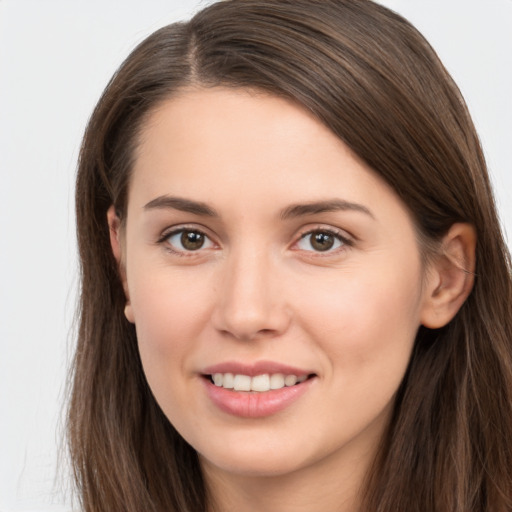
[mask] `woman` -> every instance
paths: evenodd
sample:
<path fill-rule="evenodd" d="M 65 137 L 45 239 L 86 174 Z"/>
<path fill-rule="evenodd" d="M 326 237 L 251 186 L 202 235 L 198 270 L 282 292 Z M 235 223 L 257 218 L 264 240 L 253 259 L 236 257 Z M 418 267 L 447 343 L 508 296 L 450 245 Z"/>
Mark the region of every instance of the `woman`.
<path fill-rule="evenodd" d="M 510 268 L 478 139 L 460 93 L 429 45 L 406 20 L 373 2 L 356 0 L 226 0 L 206 8 L 187 23 L 171 25 L 154 33 L 130 55 L 108 86 L 91 119 L 83 142 L 77 184 L 77 217 L 82 268 L 81 323 L 69 420 L 70 446 L 84 510 L 225 511 L 230 510 L 511 511 L 512 481 L 512 374 Z"/>

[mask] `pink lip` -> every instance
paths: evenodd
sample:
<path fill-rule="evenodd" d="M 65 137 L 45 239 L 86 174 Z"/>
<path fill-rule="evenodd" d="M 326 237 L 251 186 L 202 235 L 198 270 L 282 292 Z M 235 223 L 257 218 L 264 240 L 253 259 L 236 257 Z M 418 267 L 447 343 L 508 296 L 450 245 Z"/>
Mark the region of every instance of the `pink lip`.
<path fill-rule="evenodd" d="M 310 378 L 299 384 L 265 392 L 239 392 L 216 386 L 207 378 L 202 378 L 208 398 L 224 413 L 244 418 L 261 418 L 275 414 L 287 408 L 307 392 L 316 379 Z M 257 375 L 281 373 L 285 375 L 294 375 L 299 376 L 312 374 L 310 372 L 273 362 L 262 361 L 252 365 L 247 365 L 235 362 L 220 363 L 204 369 L 203 376 L 219 373 L 229 373 L 253 376 Z"/>
<path fill-rule="evenodd" d="M 212 375 L 215 373 L 226 373 L 241 374 L 251 376 L 266 374 L 274 374 L 281 373 L 285 375 L 294 375 L 298 376 L 307 375 L 314 373 L 313 371 L 305 370 L 271 361 L 259 361 L 253 364 L 248 364 L 232 361 L 228 361 L 205 368 L 200 372 L 204 375 Z"/>

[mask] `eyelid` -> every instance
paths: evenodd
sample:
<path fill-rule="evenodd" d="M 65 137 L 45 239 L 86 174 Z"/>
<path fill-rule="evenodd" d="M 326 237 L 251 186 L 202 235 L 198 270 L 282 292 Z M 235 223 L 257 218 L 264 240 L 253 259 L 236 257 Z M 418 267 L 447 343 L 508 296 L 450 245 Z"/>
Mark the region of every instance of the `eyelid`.
<path fill-rule="evenodd" d="M 342 246 L 334 250 L 329 250 L 324 252 L 311 250 L 312 251 L 307 251 L 303 250 L 303 252 L 309 252 L 313 253 L 317 256 L 327 256 L 336 254 L 354 245 L 355 238 L 344 230 L 335 227 L 318 224 L 311 227 L 306 227 L 302 228 L 292 245 L 292 248 L 297 245 L 300 241 L 309 235 L 316 233 L 325 233 L 333 236 L 342 242 Z M 298 251 L 302 249 L 293 249 Z"/>
<path fill-rule="evenodd" d="M 345 230 L 335 227 L 323 224 L 307 225 L 302 228 L 294 239 L 291 249 L 299 251 L 315 253 L 318 256 L 327 256 L 335 254 L 349 247 L 353 246 L 356 238 Z M 299 242 L 307 236 L 318 232 L 330 234 L 342 242 L 342 246 L 334 250 L 329 250 L 324 252 L 311 250 L 310 251 L 294 248 Z M 161 233 L 156 241 L 157 245 L 164 245 L 170 237 L 184 231 L 194 231 L 200 233 L 211 242 L 214 248 L 219 248 L 219 244 L 215 241 L 215 237 L 210 234 L 210 230 L 200 225 L 194 224 L 182 224 L 167 227 Z M 213 248 L 211 247 L 198 249 L 194 251 L 181 250 L 173 248 L 171 244 L 167 244 L 166 249 L 175 254 L 190 256 L 196 255 L 204 251 Z"/>
<path fill-rule="evenodd" d="M 192 223 L 190 224 L 186 223 L 184 224 L 180 224 L 169 226 L 162 230 L 158 236 L 157 243 L 163 242 L 170 236 L 179 232 L 184 231 L 195 231 L 199 232 L 212 239 L 209 229 L 201 225 L 196 224 Z"/>
<path fill-rule="evenodd" d="M 166 250 L 167 250 L 173 254 L 181 256 L 193 256 L 212 248 L 213 247 L 200 248 L 194 251 L 192 250 L 182 250 L 175 248 L 169 243 L 167 243 L 168 239 L 173 236 L 186 231 L 196 232 L 201 234 L 210 241 L 214 248 L 218 247 L 218 245 L 215 241 L 213 236 L 209 234 L 209 230 L 201 226 L 185 224 L 168 227 L 161 232 L 156 242 L 157 245 L 165 245 Z"/>

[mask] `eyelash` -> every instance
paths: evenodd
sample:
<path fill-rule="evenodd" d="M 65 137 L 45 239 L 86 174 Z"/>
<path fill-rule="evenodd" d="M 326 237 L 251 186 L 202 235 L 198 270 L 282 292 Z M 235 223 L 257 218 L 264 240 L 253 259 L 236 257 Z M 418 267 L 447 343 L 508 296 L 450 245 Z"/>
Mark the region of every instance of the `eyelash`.
<path fill-rule="evenodd" d="M 197 228 L 184 226 L 173 230 L 164 232 L 161 237 L 157 240 L 157 244 L 164 245 L 166 250 L 174 255 L 182 257 L 190 257 L 198 254 L 205 247 L 201 246 L 197 250 L 177 249 L 173 248 L 173 245 L 169 241 L 170 238 L 174 236 L 186 233 L 191 233 L 200 235 L 211 244 L 214 245 L 214 243 L 208 235 L 202 230 Z"/>
<path fill-rule="evenodd" d="M 293 246 L 297 246 L 302 241 L 315 234 L 326 235 L 333 238 L 341 244 L 333 249 L 329 247 L 325 251 L 310 249 L 312 250 L 302 249 L 303 251 L 313 253 L 319 256 L 328 256 L 345 250 L 349 247 L 353 246 L 353 241 L 349 238 L 338 231 L 328 228 L 316 227 L 300 234 L 298 240 L 294 242 Z M 175 249 L 169 241 L 170 238 L 180 234 L 189 233 L 200 235 L 212 245 L 215 245 L 211 239 L 203 230 L 187 226 L 164 232 L 161 237 L 157 240 L 157 244 L 165 245 L 166 250 L 174 255 L 182 257 L 193 257 L 206 248 L 202 245 L 196 250 Z"/>
<path fill-rule="evenodd" d="M 327 256 L 338 253 L 345 250 L 349 247 L 353 246 L 353 240 L 344 235 L 339 231 L 332 229 L 328 228 L 316 227 L 318 228 L 311 229 L 301 234 L 298 241 L 293 244 L 296 245 L 303 240 L 312 235 L 316 234 L 327 235 L 332 237 L 340 243 L 340 246 L 333 249 L 329 248 L 325 251 L 313 250 L 307 250 L 304 252 L 310 252 L 315 254 L 319 256 Z M 311 244 L 311 240 L 309 243 Z"/>

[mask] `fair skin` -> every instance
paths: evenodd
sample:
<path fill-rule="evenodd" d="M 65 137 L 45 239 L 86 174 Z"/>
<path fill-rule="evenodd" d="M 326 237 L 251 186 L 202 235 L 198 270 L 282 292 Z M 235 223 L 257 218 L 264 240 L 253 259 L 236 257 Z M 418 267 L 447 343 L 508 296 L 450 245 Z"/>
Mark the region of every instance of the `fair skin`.
<path fill-rule="evenodd" d="M 126 222 L 122 227 L 112 207 L 109 211 L 112 247 L 120 265 L 127 298 L 126 317 L 135 324 L 145 375 L 159 405 L 180 434 L 197 450 L 210 494 L 220 511 L 357 511 L 360 489 L 390 417 L 393 400 L 407 367 L 418 326 L 439 327 L 451 320 L 471 289 L 472 277 L 459 268 L 473 269 L 474 233 L 468 225 L 455 224 L 442 242 L 443 254 L 424 268 L 411 215 L 390 188 L 322 124 L 294 103 L 268 95 L 238 89 L 187 89 L 161 105 L 144 125 L 130 184 Z M 298 378 L 300 383 L 283 387 L 281 375 Z M 234 391 L 228 373 L 242 375 Z M 247 381 L 259 390 L 244 391 Z M 274 375 L 277 389 L 267 390 Z"/>

